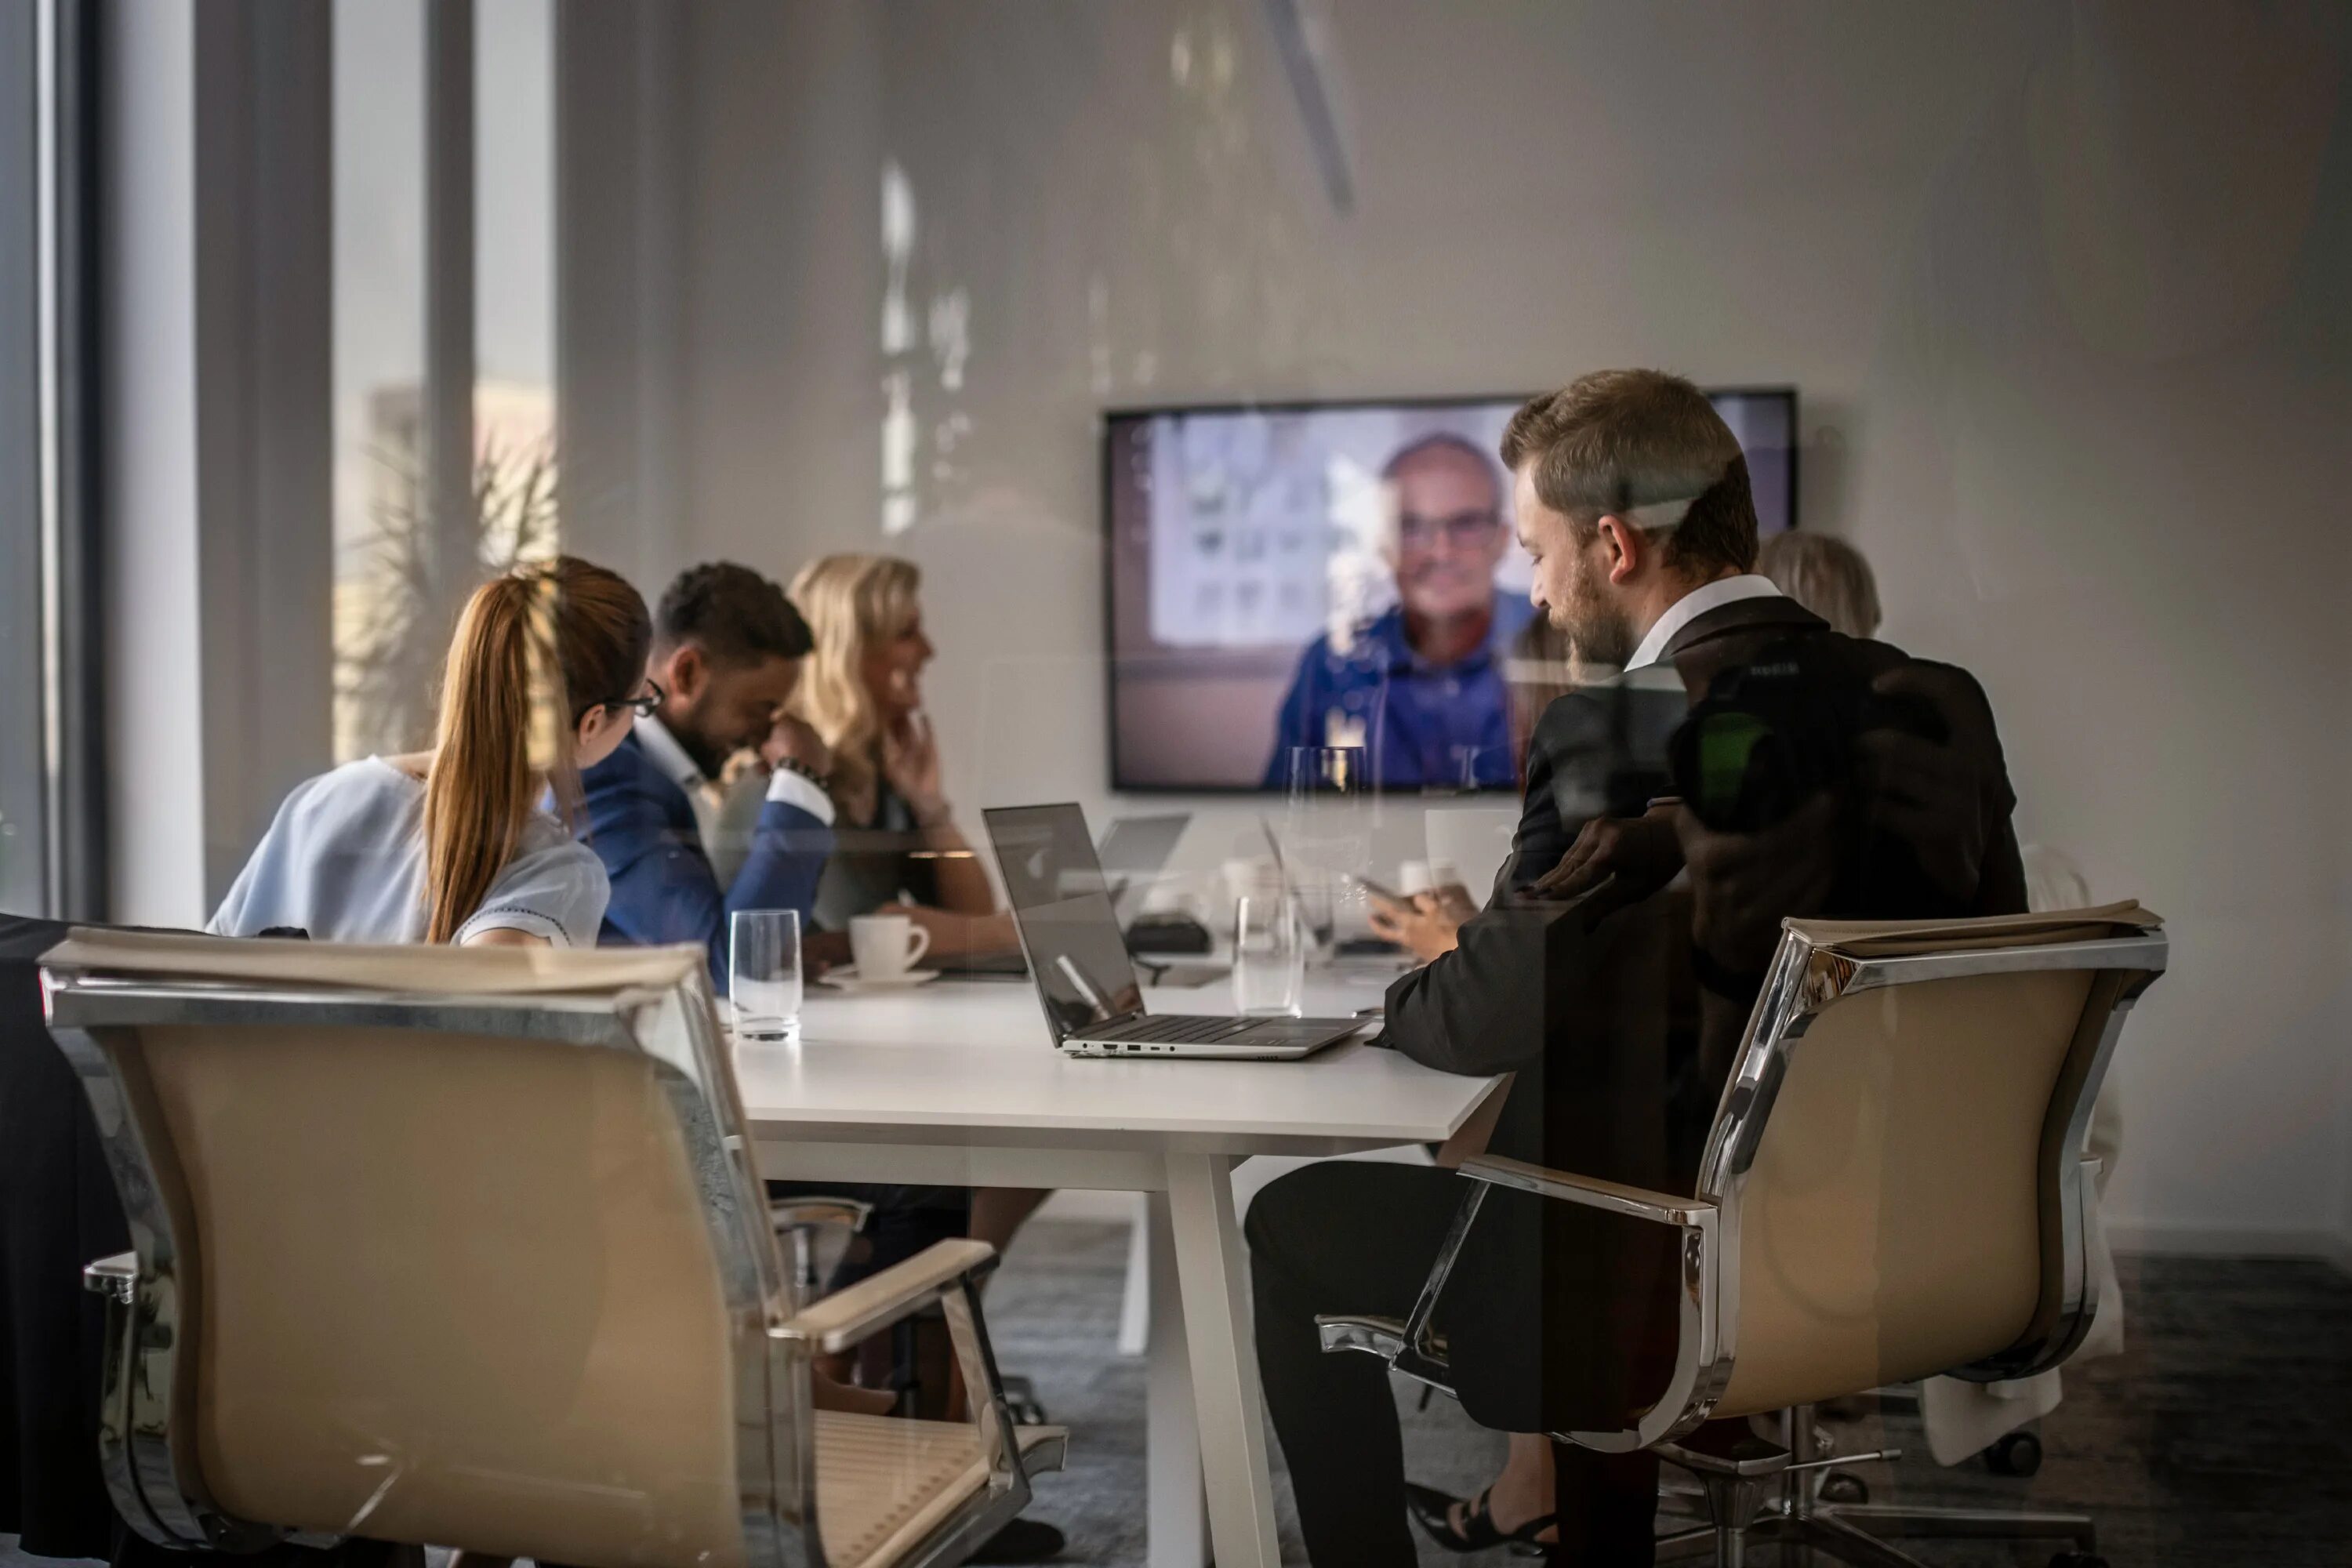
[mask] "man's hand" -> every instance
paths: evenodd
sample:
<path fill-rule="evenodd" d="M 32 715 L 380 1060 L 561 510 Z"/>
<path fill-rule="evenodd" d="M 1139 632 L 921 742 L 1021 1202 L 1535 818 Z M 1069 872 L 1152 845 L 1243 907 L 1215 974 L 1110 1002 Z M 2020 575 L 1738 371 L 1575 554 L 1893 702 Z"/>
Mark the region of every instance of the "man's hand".
<path fill-rule="evenodd" d="M 1375 934 L 1403 946 L 1423 963 L 1456 948 L 1460 926 L 1477 912 L 1477 907 L 1467 889 L 1457 884 L 1449 885 L 1415 894 L 1403 903 L 1370 895 L 1369 921 Z"/>
<path fill-rule="evenodd" d="M 1965 674 L 1945 667 L 1912 663 L 1885 673 L 1873 683 L 1875 693 L 1926 702 L 1942 717 L 1949 740 L 1942 743 L 1894 729 L 1871 729 L 1856 740 L 1856 766 L 1870 825 L 1912 846 L 1924 874 L 1962 905 L 1974 900 L 1995 825 L 1990 819 L 1985 759 L 1999 758 L 1999 746 L 1989 710 Z"/>
<path fill-rule="evenodd" d="M 832 752 L 815 731 L 804 721 L 787 714 L 779 713 L 760 748 L 761 760 L 772 770 L 788 759 L 823 778 L 830 774 L 833 764 Z"/>
<path fill-rule="evenodd" d="M 1683 851 L 1676 834 L 1676 805 L 1665 802 L 1636 818 L 1596 818 L 1587 821 L 1560 863 L 1531 883 L 1528 892 L 1538 898 L 1570 900 L 1589 891 L 1607 877 L 1615 876 L 1628 902 L 1648 896 L 1667 883 L 1683 867 Z"/>
<path fill-rule="evenodd" d="M 1737 975 L 1760 975 L 1769 968 L 1783 919 L 1818 915 L 1831 893 L 1838 870 L 1837 797 L 1822 791 L 1780 823 L 1753 834 L 1719 833 L 1706 827 L 1686 808 L 1677 808 L 1675 820 L 1693 898 L 1693 938 L 1696 946 L 1720 969 Z"/>
<path fill-rule="evenodd" d="M 820 976 L 836 967 L 847 966 L 853 960 L 847 931 L 813 931 L 806 933 L 803 942 L 803 961 L 805 973 L 811 979 Z"/>

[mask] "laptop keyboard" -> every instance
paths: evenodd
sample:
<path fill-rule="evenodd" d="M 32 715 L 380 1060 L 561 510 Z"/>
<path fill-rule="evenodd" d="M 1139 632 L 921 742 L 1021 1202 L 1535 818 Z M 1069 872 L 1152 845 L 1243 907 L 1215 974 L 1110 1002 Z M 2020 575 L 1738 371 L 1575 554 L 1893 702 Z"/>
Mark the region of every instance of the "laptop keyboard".
<path fill-rule="evenodd" d="M 1252 1017 L 1224 1017 L 1213 1016 L 1159 1015 L 1132 1019 L 1083 1033 L 1086 1038 L 1146 1043 L 1152 1042 L 1216 1043 L 1258 1026 L 1264 1020 Z"/>

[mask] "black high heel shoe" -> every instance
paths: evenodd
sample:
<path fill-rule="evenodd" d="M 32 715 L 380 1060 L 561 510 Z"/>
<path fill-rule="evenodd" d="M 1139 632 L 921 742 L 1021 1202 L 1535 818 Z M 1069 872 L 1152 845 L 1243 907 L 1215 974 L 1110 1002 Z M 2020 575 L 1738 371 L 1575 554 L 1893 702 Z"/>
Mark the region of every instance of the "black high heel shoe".
<path fill-rule="evenodd" d="M 1542 1515 L 1507 1533 L 1496 1528 L 1488 1510 L 1488 1492 L 1484 1490 L 1466 1501 L 1432 1488 L 1406 1482 L 1409 1511 L 1432 1541 L 1446 1550 L 1461 1553 L 1483 1552 L 1497 1545 L 1507 1545 L 1515 1556 L 1541 1558 L 1550 1548 L 1536 1537 L 1557 1523 L 1557 1514 Z M 1463 1527 L 1458 1530 L 1452 1524 L 1451 1509 L 1459 1502 L 1463 1509 Z"/>

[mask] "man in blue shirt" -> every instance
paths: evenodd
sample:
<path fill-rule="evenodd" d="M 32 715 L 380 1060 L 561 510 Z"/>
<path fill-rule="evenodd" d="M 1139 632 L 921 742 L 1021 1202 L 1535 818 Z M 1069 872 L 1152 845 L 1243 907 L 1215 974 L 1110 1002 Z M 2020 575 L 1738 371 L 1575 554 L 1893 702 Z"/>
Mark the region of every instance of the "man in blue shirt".
<path fill-rule="evenodd" d="M 1269 787 L 1286 786 L 1292 747 L 1365 747 L 1376 788 L 1512 787 L 1517 783 L 1505 663 L 1511 642 L 1532 617 L 1528 603 L 1496 592 L 1493 575 L 1510 542 L 1499 477 L 1484 450 L 1459 436 L 1436 433 L 1399 449 L 1381 471 L 1392 509 L 1388 548 L 1398 588 L 1399 604 L 1336 637 L 1327 631 L 1306 648 L 1282 707 L 1264 783 Z"/>
<path fill-rule="evenodd" d="M 723 563 L 690 568 L 665 592 L 656 615 L 650 672 L 661 701 L 610 758 L 585 772 L 582 780 L 590 843 L 606 869 L 612 890 L 599 940 L 606 945 L 704 944 L 719 994 L 726 994 L 730 915 L 739 909 L 793 909 L 801 912 L 804 931 L 832 839 L 833 806 L 825 788 L 830 755 L 813 730 L 782 713 L 813 644 L 808 626 L 776 584 L 744 566 Z M 718 811 L 707 787 L 736 752 L 756 745 L 771 773 L 747 857 L 724 886 L 712 868 L 709 838 Z"/>

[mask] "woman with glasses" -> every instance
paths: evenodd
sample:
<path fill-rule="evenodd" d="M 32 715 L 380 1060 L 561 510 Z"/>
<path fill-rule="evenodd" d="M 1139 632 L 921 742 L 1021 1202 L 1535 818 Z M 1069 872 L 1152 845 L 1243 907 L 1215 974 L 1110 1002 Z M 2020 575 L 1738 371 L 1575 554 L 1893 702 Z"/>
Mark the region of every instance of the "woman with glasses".
<path fill-rule="evenodd" d="M 319 941 L 391 943 L 414 942 L 593 947 L 609 899 L 606 875 L 594 852 L 573 837 L 581 771 L 607 757 L 629 732 L 636 714 L 659 700 L 645 679 L 652 626 L 641 595 L 617 574 L 576 558 L 563 557 L 493 580 L 476 591 L 465 607 L 447 655 L 436 743 L 428 752 L 355 761 L 300 784 L 290 794 L 207 928 L 225 936 L 299 931 Z"/>

